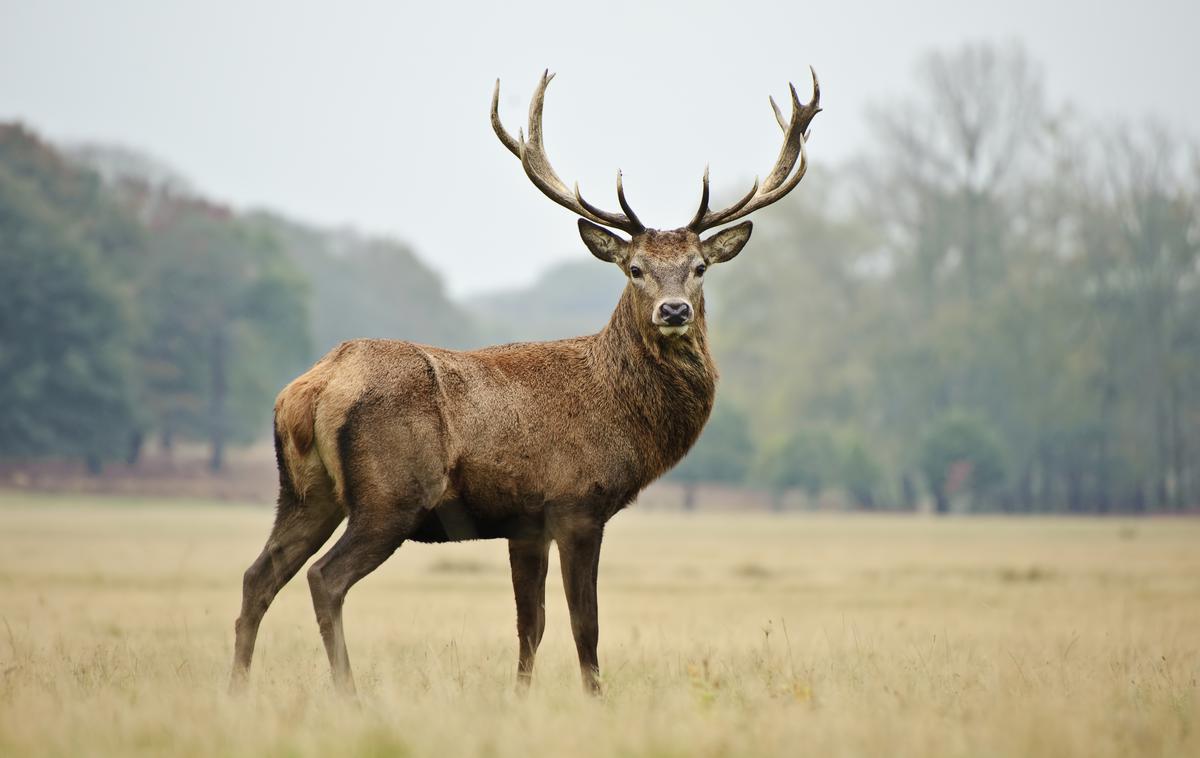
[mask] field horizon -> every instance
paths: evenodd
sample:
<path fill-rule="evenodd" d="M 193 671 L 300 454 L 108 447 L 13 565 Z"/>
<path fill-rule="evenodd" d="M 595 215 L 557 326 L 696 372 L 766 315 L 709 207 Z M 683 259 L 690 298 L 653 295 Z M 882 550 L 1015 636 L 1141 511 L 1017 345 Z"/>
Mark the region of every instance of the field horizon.
<path fill-rule="evenodd" d="M 503 541 L 437 546 L 407 544 L 347 598 L 345 630 L 361 694 L 356 704 L 335 696 L 303 578 L 289 582 L 265 619 L 247 693 L 231 698 L 225 690 L 243 571 L 260 549 L 271 523 L 271 508 L 207 502 L 0 491 L 0 617 L 0 755 L 319 755 L 334 752 L 375 755 L 846 755 L 1189 755 L 1199 753 L 1197 683 L 1200 672 L 1200 521 L 1188 518 L 976 517 L 935 518 L 907 515 L 646 512 L 635 506 L 611 521 L 600 565 L 601 663 L 606 695 L 596 702 L 582 694 L 554 550 L 547 590 L 547 631 L 529 694 L 517 696 L 515 615 Z"/>

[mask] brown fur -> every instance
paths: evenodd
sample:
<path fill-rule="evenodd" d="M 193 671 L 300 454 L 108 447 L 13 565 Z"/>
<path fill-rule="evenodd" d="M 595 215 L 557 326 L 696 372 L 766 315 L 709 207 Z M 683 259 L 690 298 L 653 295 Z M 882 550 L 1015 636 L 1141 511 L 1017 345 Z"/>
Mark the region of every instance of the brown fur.
<path fill-rule="evenodd" d="M 565 567 L 577 587 L 568 587 L 569 603 L 583 614 L 594 608 L 595 564 L 604 523 L 683 456 L 697 438 L 712 407 L 717 375 L 708 350 L 702 294 L 690 290 L 697 314 L 686 336 L 662 336 L 651 317 L 656 297 L 684 280 L 699 251 L 695 237 L 664 235 L 638 244 L 630 258 L 674 281 L 658 286 L 628 284 L 606 328 L 594 335 L 545 343 L 521 343 L 460 352 L 390 340 L 358 340 L 341 344 L 283 390 L 276 401 L 276 428 L 281 469 L 292 492 L 282 486 L 278 517 L 282 526 L 311 521 L 313 534 L 325 534 L 329 518 L 349 515 L 348 533 L 388 534 L 368 541 L 372 569 L 405 539 L 436 541 L 494 537 L 509 538 L 521 638 L 519 676 L 524 683 L 532 672 L 533 637 L 541 637 L 545 546 L 556 540 L 567 563 L 587 563 L 576 569 Z M 295 557 L 279 566 L 277 533 L 247 575 L 247 597 L 238 627 L 240 656 L 234 679 L 244 678 L 253 644 L 249 637 L 278 588 L 300 568 Z M 334 608 L 339 605 L 348 585 L 330 596 L 322 570 L 328 555 L 309 572 L 316 606 L 340 686 L 352 688 Z M 589 642 L 594 621 L 580 625 L 581 662 L 588 688 L 597 687 L 595 654 Z M 353 554 L 356 537 L 339 541 L 330 555 Z M 298 540 L 311 538 L 293 525 Z"/>
<path fill-rule="evenodd" d="M 607 326 L 595 335 L 551 342 L 511 344 L 464 353 L 391 340 L 358 340 L 341 344 L 283 390 L 276 403 L 276 443 L 281 485 L 275 526 L 260 556 L 244 574 L 242 611 L 237 621 L 232 687 L 246 681 L 260 621 L 278 591 L 346 518 L 345 534 L 307 571 L 314 609 L 337 687 L 355 691 L 341 622 L 345 594 L 408 539 L 432 542 L 507 537 L 517 610 L 518 682 L 527 686 L 544 626 L 544 590 L 549 543 L 556 542 L 584 687 L 599 692 L 596 583 L 605 523 L 688 452 L 712 411 L 717 376 L 708 348 L 702 287 L 705 268 L 733 259 L 749 240 L 752 225 L 746 221 L 701 240 L 700 231 L 729 222 L 788 193 L 805 169 L 783 182 L 803 152 L 803 133 L 817 109 L 817 96 L 803 109 L 793 91 L 793 120 L 785 129 L 785 148 L 766 182 L 728 211 L 708 211 L 707 173 L 700 209 L 689 226 L 671 231 L 646 230 L 628 205 L 618 177 L 619 214 L 600 211 L 568 191 L 549 166 L 541 142 L 541 108 L 549 73 L 534 95 L 527 140 L 514 140 L 498 122 L 498 84 L 493 96 L 492 122 L 498 136 L 542 192 L 585 218 L 578 223 L 584 243 L 597 258 L 620 266 L 630 280 Z M 629 232 L 629 241 L 586 218 Z"/>

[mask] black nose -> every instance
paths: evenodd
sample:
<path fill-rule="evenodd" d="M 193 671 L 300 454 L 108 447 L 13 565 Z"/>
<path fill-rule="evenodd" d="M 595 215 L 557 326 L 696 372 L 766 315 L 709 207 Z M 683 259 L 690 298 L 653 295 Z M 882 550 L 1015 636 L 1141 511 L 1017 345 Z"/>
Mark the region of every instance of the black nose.
<path fill-rule="evenodd" d="M 691 306 L 685 301 L 669 301 L 660 304 L 660 313 L 661 317 L 666 324 L 672 326 L 679 326 L 685 324 L 691 320 Z"/>

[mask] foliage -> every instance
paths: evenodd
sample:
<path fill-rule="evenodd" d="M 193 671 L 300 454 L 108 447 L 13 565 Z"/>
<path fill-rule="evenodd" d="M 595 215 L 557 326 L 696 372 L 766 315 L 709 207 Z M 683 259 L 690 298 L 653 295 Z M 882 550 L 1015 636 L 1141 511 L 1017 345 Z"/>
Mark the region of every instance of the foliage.
<path fill-rule="evenodd" d="M 700 481 L 743 482 L 773 491 L 839 489 L 859 507 L 910 508 L 927 499 L 945 510 L 948 468 L 968 463 L 967 507 L 1079 512 L 1183 510 L 1200 502 L 1200 146 L 1150 119 L 1097 123 L 1048 98 L 1039 67 L 1019 47 L 976 44 L 927 55 L 916 69 L 913 87 L 877 105 L 860 154 L 843 167 L 823 166 L 815 143 L 807 179 L 793 195 L 761 213 L 752 249 L 706 276 L 710 340 L 722 373 L 717 410 L 698 446 L 673 475 L 692 491 Z M 207 438 L 214 448 L 264 432 L 271 394 L 304 363 L 346 337 L 387 336 L 454 346 L 595 332 L 611 312 L 621 286 L 620 272 L 584 257 L 550 271 L 528 288 L 474 297 L 460 307 L 447 298 L 439 279 L 398 242 L 312 228 L 268 213 L 240 215 L 200 199 L 167 169 L 124 152 L 83 151 L 100 173 L 81 168 L 20 127 L 0 127 L 0 247 L 7 299 L 0 307 L 0 455 L 123 455 L 122 435 Z"/>
<path fill-rule="evenodd" d="M 860 508 L 871 509 L 876 507 L 877 494 L 883 478 L 883 472 L 881 467 L 871 454 L 867 446 L 859 440 L 853 440 L 843 450 L 841 455 L 839 480 L 854 503 Z"/>
<path fill-rule="evenodd" d="M 960 491 L 982 499 L 1004 482 L 1005 473 L 1003 454 L 999 438 L 982 421 L 960 413 L 949 413 L 934 422 L 922 441 L 920 448 L 920 467 L 929 490 L 933 494 L 938 512 L 948 512 L 950 499 Z"/>
<path fill-rule="evenodd" d="M 472 297 L 469 304 L 486 330 L 484 337 L 489 341 L 517 341 L 559 339 L 597 332 L 604 326 L 612 312 L 625 284 L 624 276 L 615 266 L 599 264 L 589 256 L 587 260 L 579 259 L 555 265 L 545 271 L 529 286 Z"/>
<path fill-rule="evenodd" d="M 670 478 L 683 483 L 685 490 L 685 508 L 690 510 L 694 507 L 695 487 L 700 482 L 740 483 L 745 478 L 752 453 L 752 445 L 745 416 L 729 404 L 719 402 L 715 406 L 702 434 L 688 454 L 669 474 Z"/>
<path fill-rule="evenodd" d="M 141 217 L 148 219 L 150 259 L 145 269 L 144 315 L 149 329 L 141 346 L 145 377 L 143 399 L 153 427 L 169 441 L 177 436 L 208 439 L 213 446 L 213 467 L 219 467 L 226 442 L 247 442 L 265 435 L 274 393 L 308 362 L 309 352 L 306 287 L 303 279 L 289 264 L 274 239 L 232 217 L 227 211 L 199 200 L 161 192 L 139 197 Z"/>
<path fill-rule="evenodd" d="M 59 453 L 85 458 L 93 465 L 123 448 L 136 421 L 132 389 L 133 361 L 127 300 L 112 273 L 104 267 L 103 249 L 80 228 L 84 225 L 66 210 L 53 206 L 58 189 L 79 179 L 65 167 L 42 155 L 40 146 L 28 140 L 35 157 L 45 159 L 46 182 L 31 181 L 20 165 L 0 164 L 0 278 L 6 290 L 0 300 L 0 456 L 32 456 Z M 12 142 L 25 136 L 5 134 L 4 154 L 15 152 Z"/>
<path fill-rule="evenodd" d="M 440 277 L 418 260 L 411 249 L 393 239 L 364 237 L 349 231 L 316 229 L 273 214 L 256 213 L 247 221 L 279 243 L 297 274 L 307 280 L 311 289 L 308 299 L 314 355 L 321 355 L 344 340 L 363 337 L 405 339 L 452 348 L 473 346 L 479 342 L 476 320 L 447 297 Z"/>
<path fill-rule="evenodd" d="M 799 488 L 813 498 L 823 490 L 838 481 L 838 451 L 832 436 L 826 431 L 821 429 L 799 428 L 775 445 L 768 448 L 760 458 L 758 477 L 774 493 L 777 506 L 781 504 L 782 495 L 789 490 Z"/>
<path fill-rule="evenodd" d="M 1072 511 L 1186 508 L 1200 503 L 1200 317 L 1200 148 L 1152 121 L 1097 126 L 1047 101 L 1037 68 L 1020 49 L 975 45 L 928 56 L 918 69 L 917 89 L 876 108 L 875 131 L 861 158 L 837 174 L 812 171 L 793 199 L 768 210 L 771 233 L 709 282 L 713 337 L 725 391 L 750 414 L 754 439 L 777 441 L 759 445 L 753 481 L 766 486 L 841 486 L 863 507 L 863 493 L 896 493 L 906 506 L 919 496 L 912 483 L 925 481 L 927 497 L 943 501 L 943 473 L 927 471 L 919 442 L 940 439 L 946 418 L 973 418 L 988 461 L 1005 465 L 974 472 L 971 507 Z M 811 461 L 782 466 L 783 444 L 796 427 L 826 429 L 837 440 L 859 440 L 857 452 L 843 442 L 841 475 L 816 478 Z"/>
<path fill-rule="evenodd" d="M 398 336 L 457 345 L 474 341 L 470 320 L 444 298 L 439 279 L 399 244 L 315 230 L 262 214 L 245 217 L 196 195 L 168 170 L 132 152 L 93 147 L 65 156 L 19 125 L 0 125 L 0 272 L 6 293 L 0 301 L 0 456 L 21 458 L 53 456 L 86 458 L 93 469 L 112 457 L 136 458 L 146 437 L 156 434 L 169 449 L 178 438 L 208 441 L 213 468 L 221 467 L 226 446 L 266 437 L 274 393 L 315 357 L 311 335 L 315 327 L 327 343 L 355 336 Z"/>

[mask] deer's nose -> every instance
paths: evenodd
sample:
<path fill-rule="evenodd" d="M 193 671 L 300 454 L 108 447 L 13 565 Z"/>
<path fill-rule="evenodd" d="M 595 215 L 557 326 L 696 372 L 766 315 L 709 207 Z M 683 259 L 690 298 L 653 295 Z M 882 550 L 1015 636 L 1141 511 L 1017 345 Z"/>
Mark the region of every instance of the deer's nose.
<path fill-rule="evenodd" d="M 661 303 L 659 309 L 661 318 L 664 323 L 670 326 L 681 326 L 691 321 L 692 315 L 692 310 L 690 305 L 687 301 L 681 300 L 671 300 Z"/>

